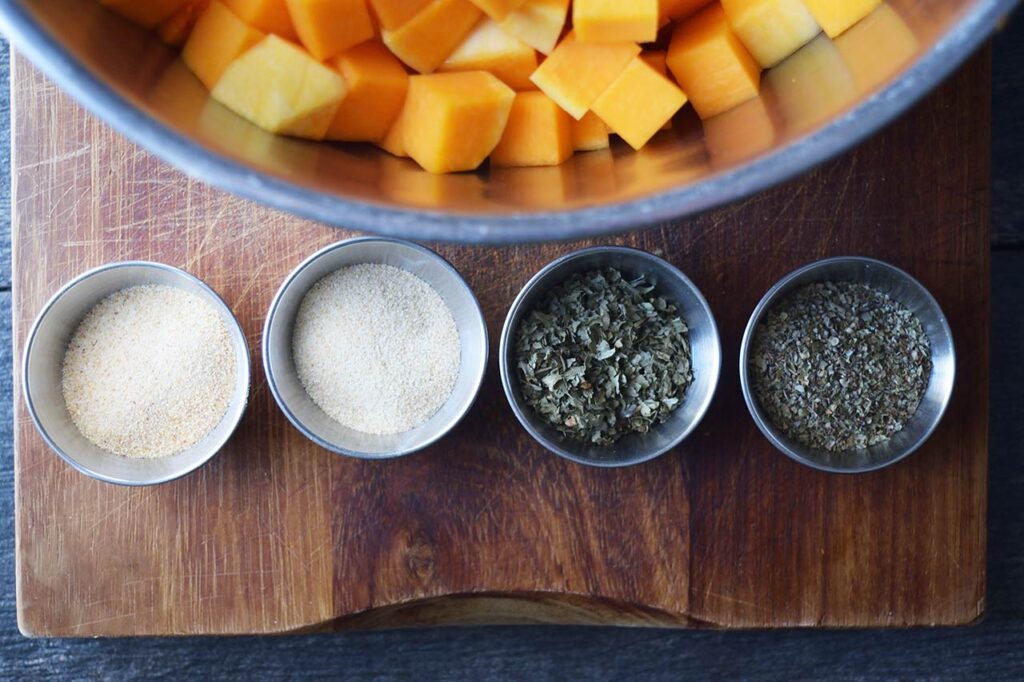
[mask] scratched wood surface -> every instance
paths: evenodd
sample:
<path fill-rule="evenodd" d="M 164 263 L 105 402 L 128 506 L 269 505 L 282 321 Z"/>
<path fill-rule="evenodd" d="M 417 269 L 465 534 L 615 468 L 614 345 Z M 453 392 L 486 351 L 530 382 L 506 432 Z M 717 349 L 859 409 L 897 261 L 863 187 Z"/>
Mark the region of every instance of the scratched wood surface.
<path fill-rule="evenodd" d="M 934 292 L 953 326 L 961 369 L 950 411 L 936 435 L 913 457 L 885 471 L 853 477 L 827 475 L 799 466 L 774 451 L 755 430 L 742 404 L 734 360 L 725 364 L 718 396 L 697 434 L 656 462 L 623 470 L 596 470 L 561 461 L 535 445 L 519 428 L 503 399 L 494 365 L 471 415 L 443 443 L 392 463 L 344 459 L 313 447 L 286 423 L 256 371 L 250 408 L 235 438 L 213 462 L 185 480 L 146 489 L 119 488 L 85 478 L 48 451 L 30 423 L 17 388 L 15 441 L 18 615 L 22 631 L 35 635 L 85 636 L 141 634 L 260 633 L 437 623 L 556 622 L 736 627 L 913 625 L 971 623 L 984 609 L 988 391 L 989 61 L 985 53 L 903 119 L 855 151 L 801 179 L 709 215 L 607 241 L 661 251 L 700 285 L 719 319 L 726 358 L 735 358 L 745 318 L 765 289 L 788 270 L 817 257 L 854 253 L 880 257 L 909 270 Z M 202 277 L 224 296 L 243 324 L 258 364 L 259 329 L 269 301 L 284 275 L 311 251 L 347 235 L 229 196 L 188 178 L 132 145 L 82 110 L 19 58 L 11 71 L 14 100 L 14 336 L 18 358 L 27 328 L 46 298 L 79 271 L 113 260 L 147 258 L 179 265 Z M 438 247 L 465 275 L 481 299 L 494 341 L 508 305 L 525 280 L 543 264 L 577 244 L 500 248 Z"/>

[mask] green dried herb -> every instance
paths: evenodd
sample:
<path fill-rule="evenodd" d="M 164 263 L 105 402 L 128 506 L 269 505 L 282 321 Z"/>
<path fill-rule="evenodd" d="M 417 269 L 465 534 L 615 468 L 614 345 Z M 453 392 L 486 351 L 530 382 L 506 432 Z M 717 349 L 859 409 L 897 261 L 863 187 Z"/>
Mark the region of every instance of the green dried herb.
<path fill-rule="evenodd" d="M 607 268 L 574 275 L 551 291 L 521 323 L 515 340 L 516 364 L 524 397 L 529 406 L 567 438 L 608 446 L 629 433 L 645 433 L 679 406 L 692 379 L 691 357 L 686 324 L 676 312 L 676 306 L 654 293 L 654 287 L 643 275 L 627 281 L 617 269 Z"/>
<path fill-rule="evenodd" d="M 755 334 L 749 366 L 754 393 L 773 424 L 793 439 L 809 447 L 835 452 L 867 447 L 883 442 L 902 429 L 918 408 L 931 374 L 931 346 L 917 316 L 882 292 L 862 283 L 812 283 L 795 292 L 769 311 Z"/>

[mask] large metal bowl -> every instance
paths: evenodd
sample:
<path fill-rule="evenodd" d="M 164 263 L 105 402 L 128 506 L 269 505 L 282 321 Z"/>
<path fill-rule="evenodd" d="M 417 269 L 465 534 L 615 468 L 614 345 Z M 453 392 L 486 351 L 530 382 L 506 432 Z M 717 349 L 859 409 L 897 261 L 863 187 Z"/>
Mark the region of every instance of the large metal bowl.
<path fill-rule="evenodd" d="M 981 43 L 1017 0 L 892 0 L 834 42 L 822 36 L 764 76 L 761 98 L 702 124 L 689 107 L 640 154 L 618 145 L 609 152 L 582 153 L 559 168 L 489 169 L 473 174 L 432 176 L 369 145 L 328 145 L 276 137 L 255 128 L 209 100 L 202 86 L 157 38 L 102 9 L 95 0 L 0 0 L 0 27 L 17 48 L 80 101 L 127 136 L 196 177 L 227 190 L 323 222 L 377 233 L 422 239 L 473 242 L 509 242 L 596 236 L 695 213 L 736 199 L 797 174 L 851 146 L 893 118 L 945 77 Z"/>

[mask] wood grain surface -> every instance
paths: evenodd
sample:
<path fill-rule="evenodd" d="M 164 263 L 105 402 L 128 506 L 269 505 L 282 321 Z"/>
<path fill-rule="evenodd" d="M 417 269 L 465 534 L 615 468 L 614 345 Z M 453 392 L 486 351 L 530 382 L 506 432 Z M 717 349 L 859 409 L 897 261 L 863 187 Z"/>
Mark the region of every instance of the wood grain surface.
<path fill-rule="evenodd" d="M 961 370 L 950 411 L 934 438 L 912 458 L 879 473 L 845 478 L 808 470 L 777 454 L 757 432 L 741 403 L 735 361 L 726 362 L 717 398 L 701 427 L 685 444 L 653 463 L 622 470 L 594 470 L 559 460 L 529 440 L 504 404 L 495 367 L 490 368 L 480 401 L 450 437 L 418 455 L 392 462 L 361 462 L 332 455 L 307 443 L 280 415 L 257 371 L 250 409 L 233 441 L 211 464 L 182 481 L 145 489 L 118 488 L 82 477 L 44 447 L 15 392 L 18 624 L 28 634 L 72 636 L 268 632 L 449 622 L 570 622 L 741 627 L 966 624 L 984 608 L 988 390 L 989 60 L 984 54 L 901 121 L 853 152 L 805 177 L 720 211 L 610 241 L 662 252 L 701 286 L 718 318 L 726 358 L 735 358 L 746 317 L 764 290 L 790 269 L 818 257 L 855 253 L 881 258 L 909 270 L 933 291 L 953 325 Z M 86 114 L 20 59 L 14 69 L 14 357 L 19 357 L 26 330 L 46 298 L 81 270 L 114 260 L 144 257 L 185 267 L 219 291 L 239 316 L 258 362 L 259 329 L 270 298 L 286 273 L 313 250 L 348 235 L 231 197 L 181 175 Z M 481 300 L 495 341 L 507 306 L 528 276 L 575 244 L 501 248 L 437 247 L 464 273 Z"/>

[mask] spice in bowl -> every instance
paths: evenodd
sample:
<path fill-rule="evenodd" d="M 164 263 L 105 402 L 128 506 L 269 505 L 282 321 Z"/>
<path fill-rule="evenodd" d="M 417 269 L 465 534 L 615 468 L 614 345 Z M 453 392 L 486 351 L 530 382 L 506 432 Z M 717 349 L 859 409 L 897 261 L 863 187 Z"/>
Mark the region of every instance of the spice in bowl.
<path fill-rule="evenodd" d="M 515 336 L 515 362 L 524 402 L 563 436 L 581 442 L 607 446 L 632 433 L 646 433 L 655 425 L 664 422 L 681 403 L 693 378 L 687 325 L 673 304 L 655 293 L 655 288 L 644 275 L 628 278 L 615 268 L 609 267 L 573 275 L 546 294 L 537 307 L 522 320 Z"/>
<path fill-rule="evenodd" d="M 753 392 L 772 424 L 801 445 L 830 452 L 842 452 L 881 444 L 900 431 L 915 413 L 925 393 L 931 373 L 931 347 L 920 321 L 912 312 L 880 290 L 865 284 L 849 282 L 810 283 L 792 293 L 769 311 L 755 333 L 749 363 Z"/>
<path fill-rule="evenodd" d="M 292 351 L 298 377 L 310 398 L 332 419 L 345 426 L 364 433 L 384 435 L 402 433 L 423 424 L 444 405 L 452 391 L 460 369 L 461 355 L 460 337 L 451 311 L 438 293 L 427 282 L 400 268 L 382 264 L 360 264 L 345 267 L 321 279 L 307 292 L 299 308 L 292 337 Z"/>
<path fill-rule="evenodd" d="M 71 420 L 87 440 L 112 454 L 135 458 L 153 458 L 173 455 L 195 445 L 218 425 L 228 409 L 235 385 L 236 361 L 227 326 L 213 306 L 192 293 L 167 285 L 147 285 L 128 287 L 103 299 L 87 313 L 73 334 L 65 352 L 62 371 L 62 392 Z"/>

